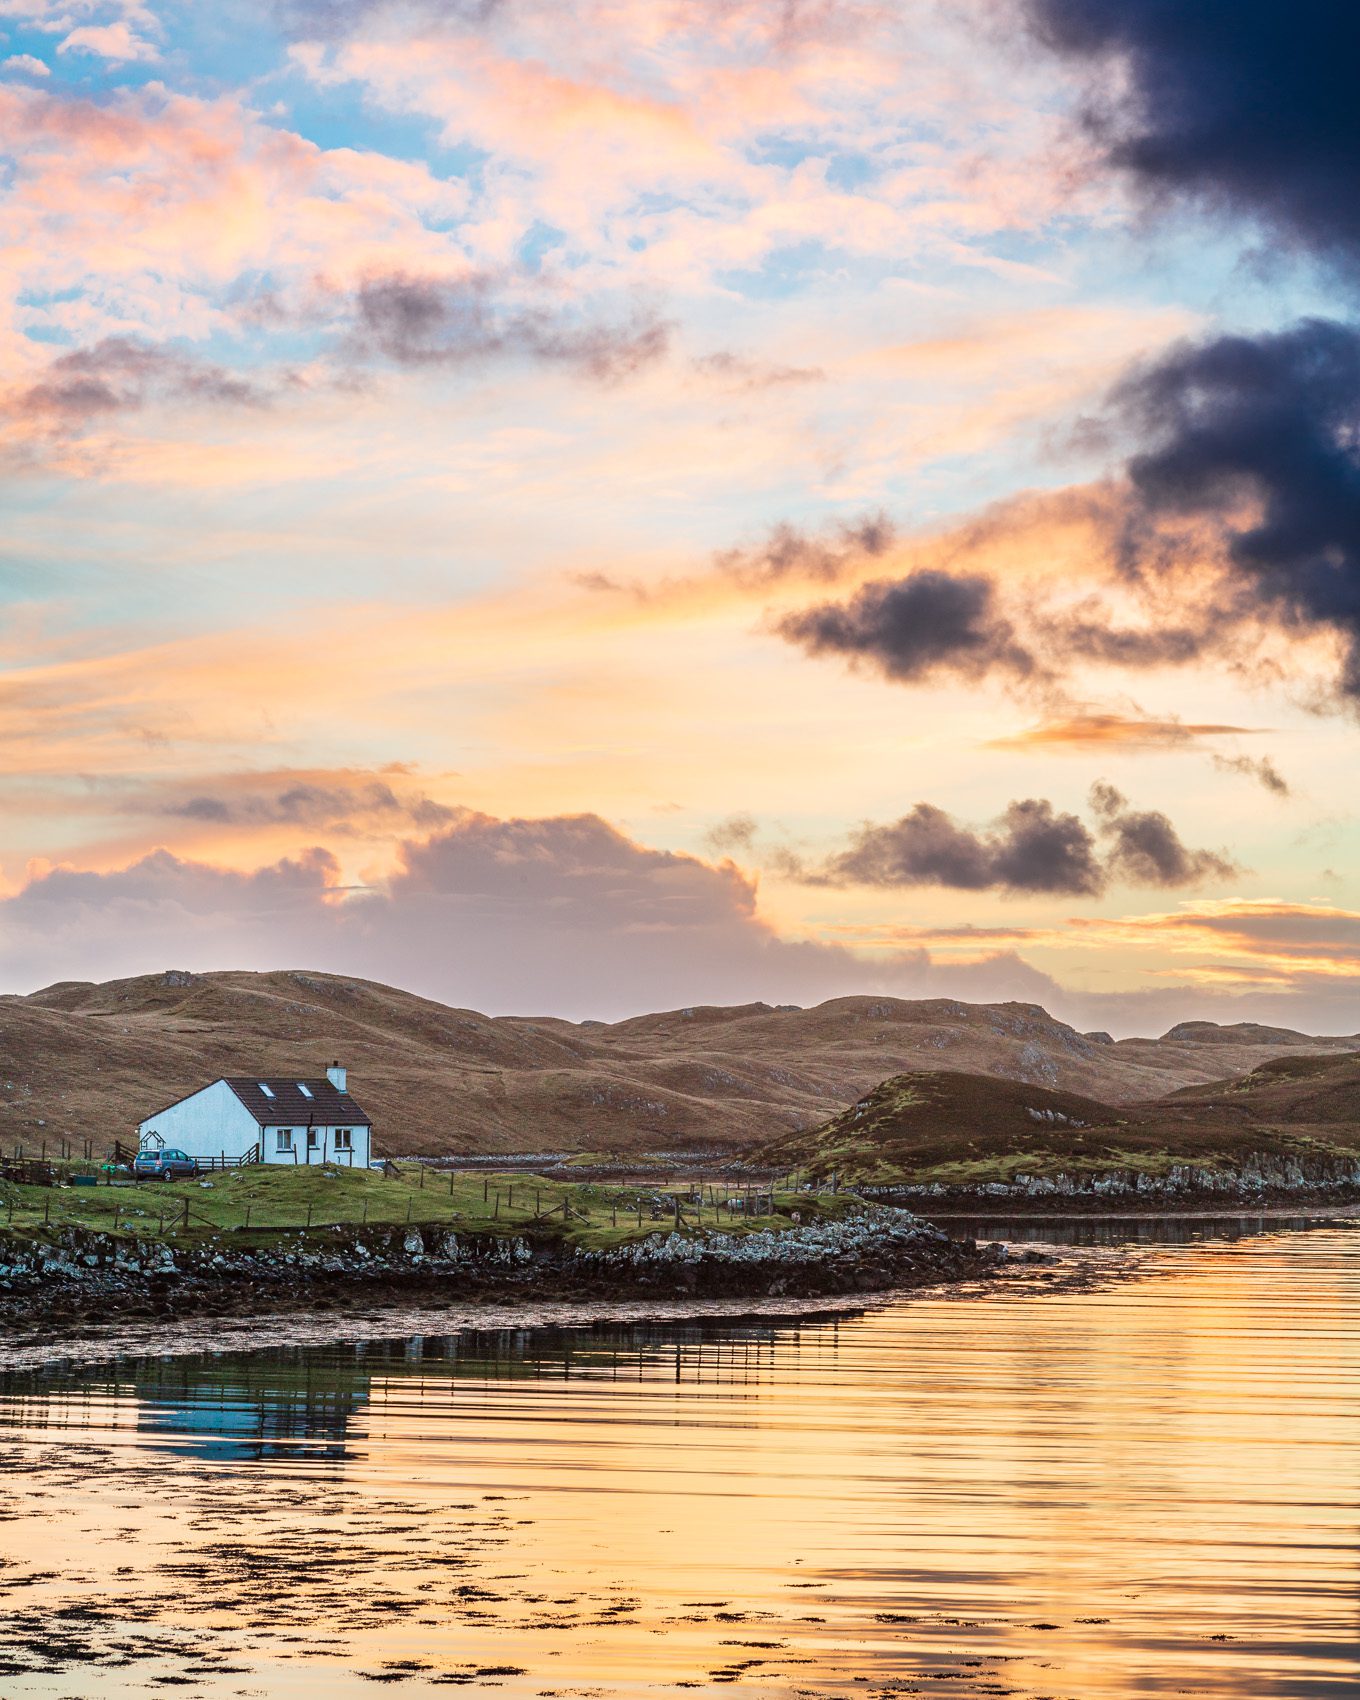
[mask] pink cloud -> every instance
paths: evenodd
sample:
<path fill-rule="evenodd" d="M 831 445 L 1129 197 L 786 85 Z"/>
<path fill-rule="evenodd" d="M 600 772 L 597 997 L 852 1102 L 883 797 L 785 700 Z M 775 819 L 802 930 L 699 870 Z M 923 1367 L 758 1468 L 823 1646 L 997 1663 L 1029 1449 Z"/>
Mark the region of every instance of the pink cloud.
<path fill-rule="evenodd" d="M 334 855 L 319 847 L 244 873 L 158 851 L 105 873 L 37 867 L 21 890 L 0 902 L 0 985 L 25 991 L 59 978 L 104 978 L 166 968 L 311 968 L 372 978 L 492 1013 L 617 1017 L 690 1003 L 799 1002 L 864 992 L 1042 1003 L 1061 1019 L 1118 1032 L 1157 1032 L 1183 1019 L 1260 1020 L 1343 1034 L 1354 1029 L 1354 985 L 1360 963 L 1355 914 L 1307 904 L 1198 905 L 1177 916 L 1130 917 L 1115 926 L 1183 929 L 1199 938 L 1222 933 L 1232 949 L 1254 956 L 1253 970 L 1223 982 L 1190 967 L 1181 986 L 1098 995 L 1067 990 L 1006 947 L 1041 938 L 1031 930 L 903 928 L 870 958 L 840 945 L 784 939 L 760 915 L 754 883 L 733 866 L 642 846 L 594 815 L 498 819 L 469 811 L 425 840 L 408 839 L 397 872 L 378 888 L 348 889 Z M 924 944 L 969 945 L 965 960 L 933 961 Z"/>
<path fill-rule="evenodd" d="M 18 163 L 0 209 L 1 268 L 13 323 L 58 330 L 84 342 L 107 334 L 203 335 L 236 322 L 232 292 L 243 274 L 265 271 L 315 300 L 318 278 L 342 285 L 376 267 L 447 268 L 467 265 L 455 240 L 442 227 L 466 205 L 463 187 L 439 180 L 426 167 L 343 148 L 326 150 L 263 118 L 232 96 L 204 102 L 154 86 L 97 103 L 43 90 L 0 86 L 0 130 Z M 12 304 L 19 293 L 70 295 L 75 301 L 17 310 Z"/>
<path fill-rule="evenodd" d="M 836 945 L 784 940 L 758 915 L 754 883 L 734 867 L 639 845 L 594 815 L 502 820 L 470 812 L 425 840 L 408 840 L 398 870 L 380 890 L 346 893 L 335 857 L 319 848 L 244 874 L 158 851 L 105 874 L 58 868 L 37 872 L 16 895 L 0 901 L 0 980 L 23 990 L 57 978 L 105 977 L 178 965 L 190 967 L 309 967 L 387 980 L 447 1001 L 492 1011 L 617 1016 L 690 1002 L 809 1001 L 873 988 L 928 995 L 1042 995 L 1053 983 L 1014 958 L 936 970 L 920 949 L 871 963 Z"/>
<path fill-rule="evenodd" d="M 1065 218 L 1093 192 L 1077 182 L 1055 124 L 1015 66 L 1003 77 L 969 8 L 906 16 L 897 7 L 868 5 L 664 7 L 591 0 L 577 8 L 518 6 L 475 18 L 438 8 L 360 8 L 336 31 L 334 14 L 317 9 L 317 38 L 294 46 L 295 62 L 320 84 L 358 82 L 385 108 L 431 117 L 448 143 L 486 147 L 495 159 L 477 220 L 487 233 L 539 217 L 567 230 L 586 264 L 647 273 L 646 243 L 697 250 L 682 274 L 691 282 L 721 265 L 754 264 L 780 243 L 814 238 L 835 246 L 903 255 L 950 234 L 960 258 L 977 259 L 971 245 L 993 232 Z M 862 155 L 869 174 L 854 188 L 826 182 L 825 161 L 846 153 Z M 673 208 L 656 204 L 666 189 L 683 197 Z M 770 145 L 777 140 L 791 158 L 782 164 Z"/>
<path fill-rule="evenodd" d="M 57 49 L 58 54 L 74 52 L 85 53 L 119 63 L 155 60 L 160 56 L 153 44 L 137 34 L 125 20 L 103 25 L 86 25 L 75 28 L 62 40 Z"/>

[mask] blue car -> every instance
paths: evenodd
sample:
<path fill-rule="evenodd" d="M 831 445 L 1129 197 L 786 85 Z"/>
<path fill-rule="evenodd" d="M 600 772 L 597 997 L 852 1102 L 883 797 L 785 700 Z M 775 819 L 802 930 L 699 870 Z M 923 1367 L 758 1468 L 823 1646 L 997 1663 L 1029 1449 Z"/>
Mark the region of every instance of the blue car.
<path fill-rule="evenodd" d="M 159 1179 L 168 1181 L 197 1175 L 197 1163 L 181 1150 L 175 1148 L 141 1149 L 134 1160 L 133 1173 L 137 1179 Z"/>

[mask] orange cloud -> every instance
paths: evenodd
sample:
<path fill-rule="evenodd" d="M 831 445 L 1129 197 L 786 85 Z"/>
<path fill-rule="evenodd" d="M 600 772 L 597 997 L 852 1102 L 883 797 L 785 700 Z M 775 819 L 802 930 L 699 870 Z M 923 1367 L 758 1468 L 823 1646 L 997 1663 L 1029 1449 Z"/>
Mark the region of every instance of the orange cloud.
<path fill-rule="evenodd" d="M 1074 917 L 1067 923 L 1076 942 L 1092 945 L 1117 945 L 1199 959 L 1174 970 L 1194 983 L 1226 983 L 1311 976 L 1350 980 L 1360 973 L 1360 912 L 1317 903 L 1300 903 L 1274 899 L 1229 899 L 1188 904 L 1173 912 L 1100 919 Z"/>
<path fill-rule="evenodd" d="M 1046 721 L 1021 731 L 989 741 L 987 747 L 1002 750 L 1050 749 L 1083 752 L 1094 749 L 1160 750 L 1187 747 L 1204 738 L 1231 735 L 1254 735 L 1268 729 L 1225 724 L 1184 722 L 1174 718 L 1143 717 L 1092 711 Z"/>

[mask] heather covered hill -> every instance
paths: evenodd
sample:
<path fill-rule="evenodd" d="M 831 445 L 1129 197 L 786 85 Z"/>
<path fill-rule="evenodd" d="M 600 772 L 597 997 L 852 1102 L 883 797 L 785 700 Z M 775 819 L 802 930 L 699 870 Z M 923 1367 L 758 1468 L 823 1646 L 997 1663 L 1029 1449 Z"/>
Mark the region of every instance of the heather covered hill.
<path fill-rule="evenodd" d="M 491 1017 L 442 1005 L 374 982 L 312 972 L 163 974 L 102 983 L 65 982 L 26 997 L 0 997 L 0 1141 L 7 1147 L 53 1134 L 112 1140 L 152 1110 L 220 1074 L 313 1074 L 334 1058 L 347 1063 L 354 1093 L 374 1117 L 380 1148 L 397 1154 L 742 1149 L 823 1122 L 891 1074 L 945 1068 L 1116 1103 L 1145 1099 L 1246 1072 L 1270 1057 L 1338 1053 L 1352 1043 L 1273 1030 L 1195 1024 L 1194 1034 L 1113 1042 L 1103 1035 L 1084 1036 L 1033 1005 L 845 997 L 808 1009 L 757 1005 L 680 1009 L 607 1024 L 542 1017 Z"/>
<path fill-rule="evenodd" d="M 970 1187 L 1015 1177 L 1119 1168 L 1163 1174 L 1171 1164 L 1229 1166 L 1260 1155 L 1309 1165 L 1360 1158 L 1360 1054 L 1320 1056 L 1295 1053 L 1264 1062 L 1244 1076 L 1193 1086 L 1151 1101 L 1120 1105 L 1013 1081 L 945 1071 L 910 1072 L 891 1077 L 819 1127 L 772 1141 L 759 1155 L 770 1164 L 853 1181 Z"/>

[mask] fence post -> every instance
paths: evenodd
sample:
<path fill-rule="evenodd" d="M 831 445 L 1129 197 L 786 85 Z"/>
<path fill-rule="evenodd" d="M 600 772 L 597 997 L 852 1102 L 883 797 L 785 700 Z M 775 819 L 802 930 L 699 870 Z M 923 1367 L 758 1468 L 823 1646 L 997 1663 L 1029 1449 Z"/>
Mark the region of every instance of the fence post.
<path fill-rule="evenodd" d="M 183 1221 L 183 1229 L 187 1232 L 189 1225 L 189 1215 L 190 1207 L 187 1195 L 184 1200 Z"/>
<path fill-rule="evenodd" d="M 408 1198 L 408 1203 L 407 1207 L 406 1220 L 407 1224 L 411 1224 L 413 1211 L 413 1199 Z"/>
<path fill-rule="evenodd" d="M 309 1202 L 307 1208 L 306 1227 L 309 1231 L 312 1225 L 313 1209 L 313 1204 Z"/>

